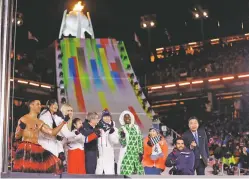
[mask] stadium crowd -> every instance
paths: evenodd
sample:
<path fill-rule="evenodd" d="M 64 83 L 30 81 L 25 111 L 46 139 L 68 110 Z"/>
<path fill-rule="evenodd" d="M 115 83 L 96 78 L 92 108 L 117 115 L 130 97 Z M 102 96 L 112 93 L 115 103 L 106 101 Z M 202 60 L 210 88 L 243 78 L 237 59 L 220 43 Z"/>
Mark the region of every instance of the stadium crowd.
<path fill-rule="evenodd" d="M 249 131 L 249 124 L 248 115 L 249 114 L 235 108 L 231 116 L 224 116 L 217 118 L 210 119 L 205 126 L 209 140 L 209 147 L 211 159 L 210 160 L 213 166 L 213 174 L 217 175 L 221 170 L 218 164 L 222 163 L 223 169 L 229 175 L 234 175 L 235 172 L 247 175 L 249 174 L 249 135 L 248 137 Z"/>
<path fill-rule="evenodd" d="M 249 56 L 248 41 L 240 41 L 238 42 L 233 42 L 228 44 L 216 45 L 207 45 L 200 49 L 195 49 L 192 54 L 186 54 L 181 48 L 178 54 L 174 54 L 170 55 L 166 59 L 162 59 L 158 60 L 160 62 L 155 62 L 155 68 L 150 69 L 154 71 L 149 71 L 146 73 L 145 84 L 149 85 L 156 84 L 172 82 L 183 81 L 189 78 L 201 78 L 219 75 L 232 74 L 244 72 L 249 72 L 249 63 L 248 59 Z"/>
<path fill-rule="evenodd" d="M 19 78 L 29 80 L 51 84 L 55 84 L 55 63 L 54 59 L 50 59 L 41 54 L 44 54 L 42 53 L 28 53 L 30 54 L 22 53 L 19 54 L 17 54 L 15 60 L 13 53 L 11 62 L 12 66 L 12 76 L 14 75 L 15 78 Z M 53 54 L 52 57 L 54 58 Z"/>

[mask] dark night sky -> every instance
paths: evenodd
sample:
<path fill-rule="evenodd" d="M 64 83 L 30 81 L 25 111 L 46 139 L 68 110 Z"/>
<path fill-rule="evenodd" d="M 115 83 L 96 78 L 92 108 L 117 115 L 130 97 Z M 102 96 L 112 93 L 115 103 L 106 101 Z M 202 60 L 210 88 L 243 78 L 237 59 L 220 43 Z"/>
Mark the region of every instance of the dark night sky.
<path fill-rule="evenodd" d="M 164 29 L 166 28 L 171 36 L 173 44 L 180 43 L 184 41 L 195 41 L 201 39 L 200 22 L 193 19 L 190 12 L 194 5 L 199 4 L 204 8 L 208 9 L 210 18 L 204 21 L 204 28 L 205 36 L 212 38 L 218 36 L 223 36 L 242 33 L 241 26 L 241 22 L 244 21 L 244 32 L 249 32 L 249 23 L 248 19 L 249 11 L 249 0 L 87 0 L 83 1 L 87 5 L 86 9 L 90 11 L 95 32 L 95 37 L 112 37 L 123 40 L 128 44 L 130 44 L 134 38 L 133 34 L 136 32 L 142 43 L 145 46 L 147 42 L 147 32 L 140 29 L 140 16 L 147 14 L 157 14 L 157 19 L 158 27 L 152 30 L 152 41 L 153 47 L 159 47 L 162 45 L 170 45 L 164 33 Z M 45 47 L 58 37 L 61 20 L 64 9 L 67 8 L 69 9 L 78 1 L 74 0 L 44 0 L 40 1 L 36 0 L 19 0 L 18 5 L 18 10 L 24 14 L 24 26 L 18 29 L 18 35 L 23 33 L 27 30 L 30 30 L 40 41 L 40 45 Z M 219 20 L 221 28 L 217 29 L 217 21 Z M 187 22 L 187 27 L 185 26 L 185 22 Z"/>

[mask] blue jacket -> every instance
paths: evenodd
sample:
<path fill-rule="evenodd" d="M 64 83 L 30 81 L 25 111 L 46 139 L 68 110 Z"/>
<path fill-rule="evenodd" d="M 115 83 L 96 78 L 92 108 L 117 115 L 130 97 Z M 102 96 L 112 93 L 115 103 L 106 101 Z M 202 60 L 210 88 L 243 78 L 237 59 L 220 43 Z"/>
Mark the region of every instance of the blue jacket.
<path fill-rule="evenodd" d="M 176 168 L 179 173 L 181 173 L 181 175 L 194 175 L 194 168 L 195 156 L 193 152 L 189 149 L 186 148 L 181 151 L 174 149 L 173 152 L 170 153 L 167 158 L 166 165 L 167 167 L 171 167 L 175 165 Z"/>

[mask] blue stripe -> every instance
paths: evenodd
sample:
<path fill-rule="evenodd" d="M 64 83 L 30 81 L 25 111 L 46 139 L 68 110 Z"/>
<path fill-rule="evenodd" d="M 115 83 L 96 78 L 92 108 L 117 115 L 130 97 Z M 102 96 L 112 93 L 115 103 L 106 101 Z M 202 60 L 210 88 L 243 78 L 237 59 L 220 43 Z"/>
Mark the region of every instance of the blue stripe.
<path fill-rule="evenodd" d="M 112 77 L 115 81 L 118 86 L 118 87 L 122 87 L 122 80 L 120 78 L 120 74 L 118 72 L 112 71 L 111 70 L 111 75 Z"/>
<path fill-rule="evenodd" d="M 73 78 L 75 81 L 76 74 L 75 69 L 74 58 L 70 58 L 68 59 L 69 69 L 69 78 Z"/>
<path fill-rule="evenodd" d="M 101 89 L 102 85 L 102 84 L 99 74 L 96 62 L 94 59 L 92 59 L 90 60 L 91 66 L 91 67 L 93 74 L 93 76 L 94 80 L 93 78 L 94 84 L 95 84 L 97 89 Z"/>
<path fill-rule="evenodd" d="M 96 44 L 97 49 L 98 48 L 102 48 L 101 44 Z"/>

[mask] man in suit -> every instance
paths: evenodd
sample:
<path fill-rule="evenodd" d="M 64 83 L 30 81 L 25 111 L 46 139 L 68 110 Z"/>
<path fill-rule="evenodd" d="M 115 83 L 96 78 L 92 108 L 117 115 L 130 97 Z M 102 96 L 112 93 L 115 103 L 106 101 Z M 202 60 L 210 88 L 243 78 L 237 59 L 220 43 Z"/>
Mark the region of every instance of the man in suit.
<path fill-rule="evenodd" d="M 188 122 L 189 128 L 191 130 L 186 131 L 183 135 L 184 142 L 187 148 L 192 149 L 195 155 L 195 163 L 194 168 L 198 176 L 199 175 L 205 175 L 205 169 L 208 163 L 209 154 L 208 145 L 208 139 L 205 130 L 200 128 L 199 130 L 199 123 L 197 118 L 195 117 L 191 117 Z"/>

